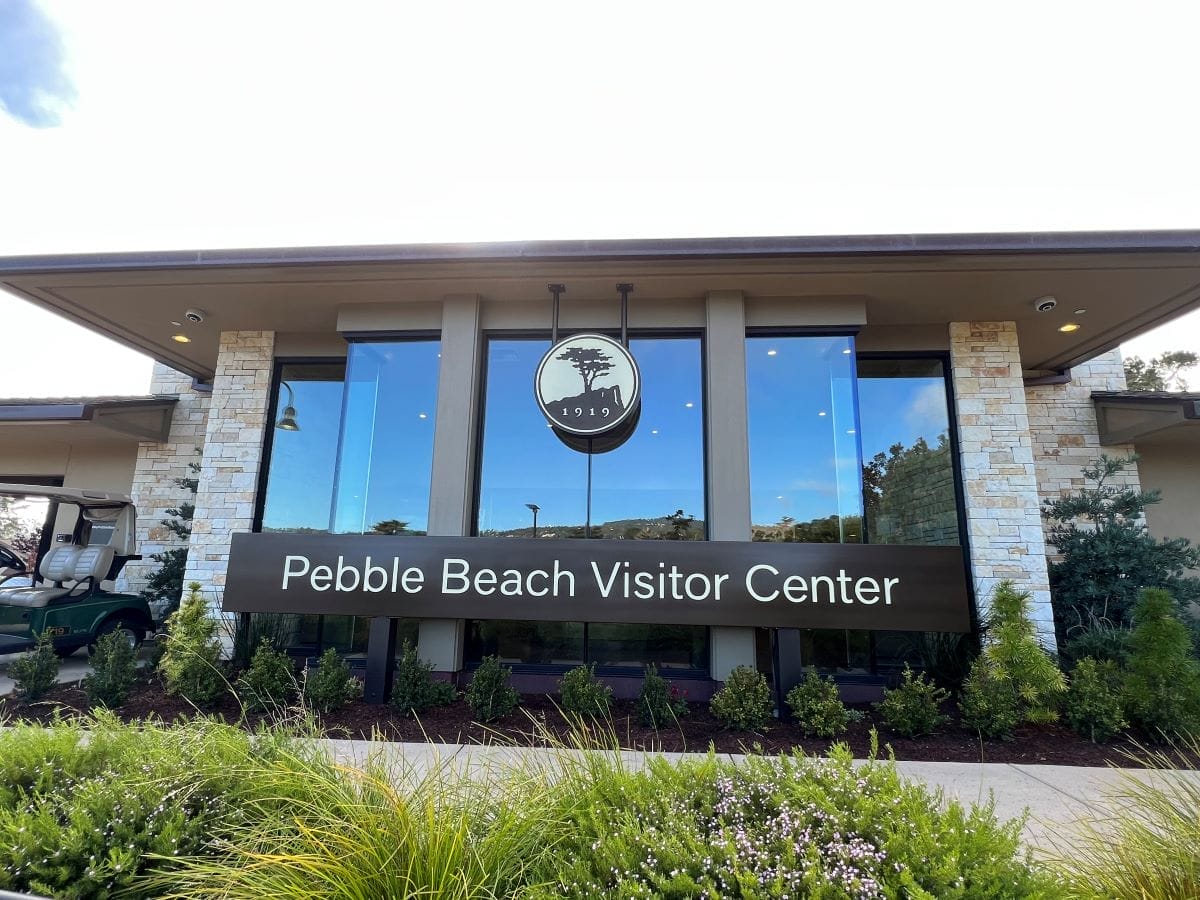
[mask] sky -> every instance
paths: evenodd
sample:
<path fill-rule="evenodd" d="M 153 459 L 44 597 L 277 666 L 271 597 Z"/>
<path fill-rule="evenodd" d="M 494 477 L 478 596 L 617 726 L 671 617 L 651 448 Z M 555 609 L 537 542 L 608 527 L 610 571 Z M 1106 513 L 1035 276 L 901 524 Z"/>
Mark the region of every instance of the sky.
<path fill-rule="evenodd" d="M 1199 228 L 1200 206 L 1194 51 L 1200 8 L 1184 3 L 737 3 L 475 4 L 0 0 L 0 254 L 437 241 L 992 231 Z M 149 362 L 2 295 L 0 323 L 30 339 L 6 343 L 0 358 L 0 396 L 146 391 Z M 1144 355 L 1200 346 L 1200 313 L 1127 349 Z M 104 352 L 106 367 L 46 372 L 36 342 L 48 337 L 80 359 Z"/>

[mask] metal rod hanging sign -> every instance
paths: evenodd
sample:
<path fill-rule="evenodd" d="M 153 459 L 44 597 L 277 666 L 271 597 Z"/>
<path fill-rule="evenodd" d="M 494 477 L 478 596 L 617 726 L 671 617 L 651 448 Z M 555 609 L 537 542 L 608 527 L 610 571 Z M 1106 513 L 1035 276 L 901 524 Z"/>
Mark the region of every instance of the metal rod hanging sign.
<path fill-rule="evenodd" d="M 552 331 L 551 340 L 552 346 L 558 342 L 559 319 L 560 307 L 560 295 L 566 291 L 565 284 L 559 283 L 550 283 L 546 286 L 553 296 L 552 311 Z"/>
<path fill-rule="evenodd" d="M 628 329 L 628 296 L 634 289 L 633 283 L 619 283 L 615 286 L 621 297 L 620 318 L 621 340 L 622 345 L 629 348 Z"/>

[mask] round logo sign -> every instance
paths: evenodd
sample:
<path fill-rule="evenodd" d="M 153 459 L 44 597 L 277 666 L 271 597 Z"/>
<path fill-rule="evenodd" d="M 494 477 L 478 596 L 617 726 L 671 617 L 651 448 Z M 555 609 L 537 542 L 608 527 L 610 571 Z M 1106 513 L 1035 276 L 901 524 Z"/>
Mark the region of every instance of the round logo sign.
<path fill-rule="evenodd" d="M 579 437 L 593 437 L 607 434 L 626 422 L 640 410 L 640 374 L 634 358 L 620 342 L 604 335 L 587 333 L 574 335 L 558 342 L 542 358 L 535 376 L 535 395 L 540 408 L 549 421 L 559 432 Z"/>

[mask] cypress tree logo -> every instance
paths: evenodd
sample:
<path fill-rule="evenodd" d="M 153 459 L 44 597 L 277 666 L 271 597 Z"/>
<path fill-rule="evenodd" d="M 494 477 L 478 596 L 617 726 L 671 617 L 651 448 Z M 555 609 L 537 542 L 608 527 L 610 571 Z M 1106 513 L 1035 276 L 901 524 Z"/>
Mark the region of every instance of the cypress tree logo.
<path fill-rule="evenodd" d="M 614 339 L 598 334 L 577 334 L 558 342 L 542 358 L 535 377 L 535 395 L 540 408 L 553 427 L 569 435 L 591 437 L 607 434 L 625 422 L 637 411 L 640 401 L 640 374 L 634 358 L 624 346 Z"/>

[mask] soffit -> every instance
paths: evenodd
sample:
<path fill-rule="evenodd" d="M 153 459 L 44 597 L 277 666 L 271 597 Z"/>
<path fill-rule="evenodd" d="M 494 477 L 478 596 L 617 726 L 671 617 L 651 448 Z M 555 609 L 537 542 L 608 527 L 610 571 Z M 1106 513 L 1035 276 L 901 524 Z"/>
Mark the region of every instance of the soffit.
<path fill-rule="evenodd" d="M 221 330 L 266 330 L 326 334 L 336 330 L 339 308 L 346 305 L 436 303 L 449 294 L 478 294 L 491 303 L 545 301 L 549 321 L 548 281 L 567 284 L 563 303 L 616 302 L 615 283 L 634 282 L 630 322 L 636 326 L 638 304 L 693 301 L 714 290 L 741 290 L 751 300 L 804 304 L 814 297 L 825 305 L 842 297 L 860 308 L 864 300 L 869 325 L 938 325 L 965 320 L 1016 320 L 1025 370 L 1031 373 L 1060 370 L 1117 346 L 1120 342 L 1200 305 L 1200 255 L 1191 250 L 1129 252 L 883 255 L 737 256 L 726 258 L 438 259 L 234 264 L 87 268 L 86 257 L 68 267 L 25 261 L 19 272 L 0 258 L 0 286 L 202 379 L 212 374 Z M 202 326 L 174 326 L 188 308 L 200 308 L 208 314 Z M 1051 313 L 1035 313 L 1032 301 L 1049 293 L 1059 302 Z M 1070 335 L 1057 332 L 1058 325 L 1077 318 L 1083 327 Z M 189 344 L 173 343 L 171 335 L 182 330 L 193 339 Z"/>

